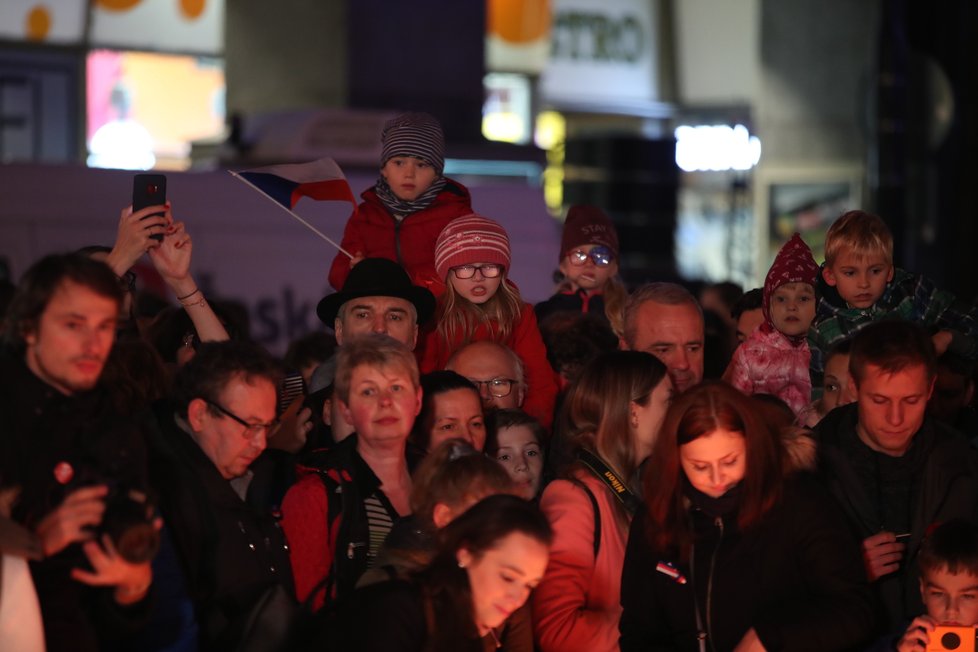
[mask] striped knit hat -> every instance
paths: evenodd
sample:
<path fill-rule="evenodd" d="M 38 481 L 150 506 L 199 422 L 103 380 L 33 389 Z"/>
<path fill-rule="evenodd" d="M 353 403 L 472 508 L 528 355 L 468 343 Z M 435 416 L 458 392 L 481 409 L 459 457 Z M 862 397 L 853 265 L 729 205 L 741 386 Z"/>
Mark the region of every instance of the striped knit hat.
<path fill-rule="evenodd" d="M 476 263 L 492 263 L 501 265 L 508 271 L 511 262 L 510 243 L 506 231 L 496 221 L 474 214 L 470 214 L 455 219 L 448 223 L 438 236 L 435 247 L 435 267 L 440 278 L 446 279 L 451 268 Z"/>
<path fill-rule="evenodd" d="M 444 168 L 444 135 L 440 124 L 437 119 L 426 113 L 407 113 L 391 119 L 385 124 L 381 138 L 382 149 L 381 168 L 392 158 L 399 156 L 409 156 L 422 159 L 432 165 L 440 177 Z"/>

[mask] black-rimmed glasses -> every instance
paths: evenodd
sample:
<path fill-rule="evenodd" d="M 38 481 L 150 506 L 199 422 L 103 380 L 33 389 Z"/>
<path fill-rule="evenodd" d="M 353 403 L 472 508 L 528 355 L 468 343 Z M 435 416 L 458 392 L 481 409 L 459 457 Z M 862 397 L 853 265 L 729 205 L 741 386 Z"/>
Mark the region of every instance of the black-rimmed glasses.
<path fill-rule="evenodd" d="M 574 266 L 581 266 L 585 264 L 589 258 L 596 266 L 605 267 L 611 264 L 614 260 L 615 256 L 609 248 L 602 246 L 596 246 L 588 252 L 580 249 L 572 251 L 567 254 L 570 263 Z"/>
<path fill-rule="evenodd" d="M 498 398 L 507 397 L 512 391 L 513 387 L 517 382 L 516 380 L 502 377 L 498 377 L 487 380 L 479 380 L 471 378 L 468 379 L 480 389 L 480 395 L 483 385 L 491 396 Z"/>
<path fill-rule="evenodd" d="M 465 265 L 451 268 L 456 277 L 463 280 L 472 278 L 478 270 L 484 278 L 495 278 L 500 276 L 504 266 L 497 264 L 483 264 L 481 265 Z"/>
<path fill-rule="evenodd" d="M 266 435 L 278 425 L 278 421 L 274 421 L 267 423 L 251 423 L 241 418 L 214 401 L 203 399 L 207 404 L 215 409 L 224 416 L 231 419 L 245 427 L 244 435 L 250 440 L 262 434 Z"/>

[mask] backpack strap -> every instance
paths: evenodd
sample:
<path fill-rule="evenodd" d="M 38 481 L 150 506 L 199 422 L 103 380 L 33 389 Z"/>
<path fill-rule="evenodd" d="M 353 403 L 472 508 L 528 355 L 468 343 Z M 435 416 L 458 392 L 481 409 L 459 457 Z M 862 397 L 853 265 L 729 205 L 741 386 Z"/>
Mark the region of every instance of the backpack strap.
<path fill-rule="evenodd" d="M 324 602 L 328 602 L 334 592 L 337 575 L 338 558 L 343 551 L 335 549 L 335 542 L 340 540 L 338 531 L 336 536 L 332 536 L 337 528 L 342 529 L 343 521 L 342 516 L 347 513 L 349 500 L 347 490 L 349 477 L 345 472 L 337 469 L 321 469 L 316 472 L 323 484 L 327 502 L 327 508 L 326 521 L 328 534 L 326 543 L 327 551 L 331 559 L 330 567 L 326 575 L 310 592 L 303 605 L 307 609 L 311 610 L 315 598 L 320 592 L 324 592 Z"/>
<path fill-rule="evenodd" d="M 577 478 L 571 477 L 570 481 L 584 491 L 592 505 L 594 525 L 593 542 L 593 550 L 594 558 L 597 559 L 598 553 L 600 548 L 601 534 L 601 519 L 599 507 L 597 500 L 594 494 L 586 484 Z"/>

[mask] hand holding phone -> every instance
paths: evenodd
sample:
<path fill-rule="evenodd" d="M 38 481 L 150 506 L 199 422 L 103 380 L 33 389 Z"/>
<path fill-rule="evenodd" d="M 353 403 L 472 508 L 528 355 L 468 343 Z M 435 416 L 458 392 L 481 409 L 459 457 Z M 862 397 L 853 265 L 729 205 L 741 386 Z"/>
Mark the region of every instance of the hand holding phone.
<path fill-rule="evenodd" d="M 954 650 L 958 652 L 975 652 L 978 639 L 978 630 L 974 627 L 942 626 L 937 626 L 929 635 L 929 641 L 926 648 L 928 652 L 932 651 L 939 652 L 947 650 Z"/>
<path fill-rule="evenodd" d="M 162 205 L 166 203 L 166 176 L 159 174 L 136 174 L 133 181 L 132 211 L 136 212 L 149 206 Z M 163 234 L 154 234 L 149 237 L 159 241 L 163 240 Z M 142 219 L 163 215 L 163 212 L 149 215 Z"/>

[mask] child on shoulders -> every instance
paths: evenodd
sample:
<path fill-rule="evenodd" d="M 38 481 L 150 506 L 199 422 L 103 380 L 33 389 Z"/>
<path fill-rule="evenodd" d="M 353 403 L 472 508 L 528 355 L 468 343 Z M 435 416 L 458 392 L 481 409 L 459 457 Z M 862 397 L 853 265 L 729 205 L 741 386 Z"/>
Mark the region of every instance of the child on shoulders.
<path fill-rule="evenodd" d="M 783 400 L 797 416 L 811 401 L 811 382 L 809 374 L 810 352 L 806 339 L 815 311 L 816 300 L 815 289 L 818 267 L 808 247 L 796 232 L 779 252 L 767 275 L 763 290 L 763 311 L 765 319 L 737 349 L 724 375 L 725 380 L 746 394 L 771 394 Z"/>
<path fill-rule="evenodd" d="M 382 150 L 380 175 L 375 185 L 361 194 L 363 201 L 346 225 L 341 246 L 353 255 L 352 260 L 340 251 L 334 259 L 329 274 L 329 282 L 336 289 L 342 289 L 351 267 L 365 258 L 386 258 L 396 262 L 406 269 L 414 284 L 429 289 L 437 298 L 444 289 L 443 280 L 438 278 L 434 265 L 434 245 L 439 233 L 452 219 L 472 213 L 469 191 L 459 183 L 443 176 L 444 160 L 444 138 L 441 126 L 435 118 L 425 113 L 406 113 L 386 122 L 381 136 Z"/>
<path fill-rule="evenodd" d="M 885 319 L 899 319 L 916 322 L 932 330 L 936 352 L 940 355 L 949 350 L 971 361 L 978 357 L 978 309 L 961 305 L 951 293 L 938 289 L 928 278 L 893 267 L 893 236 L 881 217 L 855 209 L 844 214 L 830 228 L 826 237 L 825 262 L 821 269 L 820 299 L 809 339 L 812 351 L 812 374 L 818 378 L 824 370 L 824 355 L 839 341 L 850 338 L 868 324 Z"/>

